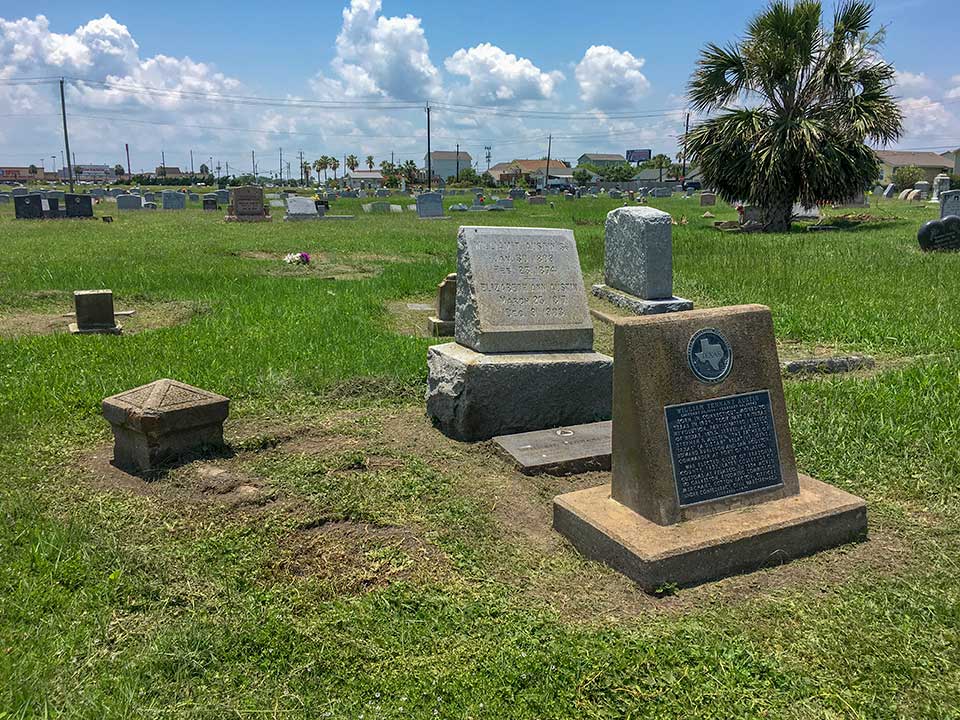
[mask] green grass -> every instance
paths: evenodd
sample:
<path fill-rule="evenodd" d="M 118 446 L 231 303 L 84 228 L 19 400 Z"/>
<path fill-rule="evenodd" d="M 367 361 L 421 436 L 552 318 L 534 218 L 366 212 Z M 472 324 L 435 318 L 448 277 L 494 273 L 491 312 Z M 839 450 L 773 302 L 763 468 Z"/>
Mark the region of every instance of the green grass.
<path fill-rule="evenodd" d="M 920 254 L 915 229 L 935 211 L 898 202 L 881 203 L 872 213 L 899 218 L 839 232 L 732 235 L 714 231 L 693 199 L 653 201 L 689 224 L 674 227 L 675 291 L 702 306 L 755 302 L 771 306 L 780 340 L 876 354 L 887 369 L 873 376 L 786 382 L 798 465 L 805 471 L 868 499 L 873 537 L 869 544 L 654 600 L 552 539 L 547 508 L 570 481 L 517 478 L 483 448 L 396 438 L 421 408 L 428 340 L 394 334 L 386 306 L 400 300 L 429 301 L 438 280 L 455 268 L 455 233 L 459 222 L 573 228 L 588 282 L 602 274 L 604 216 L 617 201 L 586 200 L 437 222 L 362 214 L 359 201 L 338 201 L 334 211 L 359 216 L 343 223 L 243 225 L 201 211 L 114 214 L 115 222 L 16 223 L 11 205 L 0 206 L 0 314 L 68 311 L 72 289 L 110 287 L 119 309 L 180 300 L 204 308 L 185 324 L 117 338 L 49 335 L 0 340 L 0 718 L 55 717 L 617 718 L 621 717 L 960 718 L 960 459 L 957 448 L 960 383 L 959 254 Z M 197 480 L 188 473 L 157 481 L 158 495 L 98 487 L 80 460 L 110 439 L 98 409 L 101 398 L 160 377 L 173 377 L 232 397 L 228 434 L 239 454 L 230 463 L 285 498 L 274 510 L 235 512 L 215 503 L 170 501 Z M 442 556 L 438 571 L 344 593 L 328 578 L 278 573 L 275 561 L 304 528 L 333 519 L 403 529 Z M 327 452 L 294 454 L 275 448 L 274 437 L 303 431 L 346 438 Z M 410 567 L 407 547 L 376 547 L 354 561 Z M 266 256 L 304 250 L 314 255 L 320 270 L 292 271 Z M 510 498 L 539 517 L 524 534 L 510 524 Z M 722 220 L 733 210 L 710 208 Z"/>

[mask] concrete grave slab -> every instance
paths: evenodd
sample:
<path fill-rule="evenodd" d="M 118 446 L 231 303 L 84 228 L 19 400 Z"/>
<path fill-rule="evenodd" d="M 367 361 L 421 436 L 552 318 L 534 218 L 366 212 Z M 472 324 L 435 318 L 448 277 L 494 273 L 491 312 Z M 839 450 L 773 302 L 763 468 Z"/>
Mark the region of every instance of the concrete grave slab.
<path fill-rule="evenodd" d="M 610 420 L 600 422 L 494 437 L 493 441 L 507 457 L 511 459 L 523 474 L 539 474 L 567 475 L 596 470 L 610 470 L 612 424 Z"/>

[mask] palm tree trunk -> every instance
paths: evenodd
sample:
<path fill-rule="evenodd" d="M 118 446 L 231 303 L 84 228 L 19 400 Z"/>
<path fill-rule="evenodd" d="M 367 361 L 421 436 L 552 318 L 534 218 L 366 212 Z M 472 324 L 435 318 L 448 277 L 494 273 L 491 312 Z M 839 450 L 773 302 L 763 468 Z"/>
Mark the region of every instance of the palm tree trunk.
<path fill-rule="evenodd" d="M 768 232 L 788 232 L 791 227 L 792 212 L 794 203 L 793 194 L 789 195 L 784 195 L 776 198 L 772 198 L 770 203 L 764 209 L 764 229 Z"/>

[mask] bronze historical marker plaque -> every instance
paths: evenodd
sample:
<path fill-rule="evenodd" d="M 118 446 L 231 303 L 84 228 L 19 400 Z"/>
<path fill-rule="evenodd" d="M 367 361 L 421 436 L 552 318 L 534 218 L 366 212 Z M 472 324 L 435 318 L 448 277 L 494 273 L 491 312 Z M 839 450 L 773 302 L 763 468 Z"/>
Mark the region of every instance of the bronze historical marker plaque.
<path fill-rule="evenodd" d="M 664 407 L 678 501 L 681 507 L 780 486 L 783 482 L 769 391 L 754 392 Z"/>

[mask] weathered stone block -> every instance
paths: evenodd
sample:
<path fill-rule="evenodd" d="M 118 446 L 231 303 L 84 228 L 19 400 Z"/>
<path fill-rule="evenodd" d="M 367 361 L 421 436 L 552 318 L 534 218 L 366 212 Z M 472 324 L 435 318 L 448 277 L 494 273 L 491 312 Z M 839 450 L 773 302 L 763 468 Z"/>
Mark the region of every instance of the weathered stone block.
<path fill-rule="evenodd" d="M 645 205 L 619 208 L 607 214 L 605 232 L 605 254 L 604 277 L 607 285 L 645 300 L 671 298 L 673 294 L 672 281 L 672 217 L 667 213 Z"/>
<path fill-rule="evenodd" d="M 449 343 L 428 348 L 427 413 L 445 434 L 459 440 L 482 440 L 501 435 L 594 422 L 610 419 L 613 361 L 609 356 L 591 352 L 482 354 L 456 343 Z"/>
<path fill-rule="evenodd" d="M 69 325 L 70 332 L 76 334 L 121 334 L 122 326 L 116 324 L 112 290 L 85 290 L 74 292 L 74 299 L 76 318 L 76 322 Z"/>
<path fill-rule="evenodd" d="M 105 399 L 102 404 L 103 415 L 110 422 L 115 439 L 114 452 L 114 464 L 133 473 L 147 473 L 155 471 L 189 452 L 223 445 L 223 423 L 229 413 L 229 398 L 170 379 L 162 379 Z"/>

